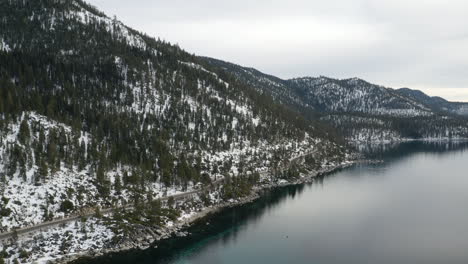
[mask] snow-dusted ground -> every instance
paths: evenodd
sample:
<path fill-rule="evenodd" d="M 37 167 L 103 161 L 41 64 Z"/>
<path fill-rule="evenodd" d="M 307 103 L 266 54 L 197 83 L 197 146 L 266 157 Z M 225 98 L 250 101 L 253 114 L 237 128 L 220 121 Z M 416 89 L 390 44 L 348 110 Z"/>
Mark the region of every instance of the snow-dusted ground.
<path fill-rule="evenodd" d="M 116 222 L 106 216 L 102 218 L 91 217 L 85 220 L 78 220 L 29 234 L 20 235 L 16 241 L 9 240 L 3 241 L 0 245 L 0 251 L 5 250 L 11 254 L 5 261 L 11 261 L 18 260 L 22 263 L 47 263 L 50 261 L 54 261 L 64 258 L 71 259 L 74 255 L 81 256 L 87 252 L 102 252 L 107 249 L 112 250 L 113 243 L 123 238 Z M 176 205 L 179 209 L 181 214 L 176 221 L 165 221 L 165 227 L 175 233 L 182 224 L 189 223 L 195 219 L 204 215 L 212 209 L 217 208 L 222 202 L 219 191 L 215 190 L 209 193 L 208 198 L 212 205 L 207 207 L 203 205 L 198 195 L 187 200 L 182 200 L 176 201 Z M 323 167 L 323 171 L 328 171 L 341 166 L 347 167 L 353 163 L 346 160 L 340 163 L 332 162 Z M 278 186 L 290 184 L 286 179 L 277 180 L 272 186 Z M 225 205 L 236 204 L 243 201 L 242 199 L 232 199 L 224 203 Z M 149 239 L 155 239 L 150 237 L 141 237 L 142 241 L 147 241 L 142 244 L 147 245 Z M 158 238 L 164 238 L 170 234 L 166 233 Z M 176 235 L 187 235 L 183 233 L 176 233 Z M 265 179 L 272 179 L 265 176 Z M 131 244 L 135 246 L 139 244 Z"/>
<path fill-rule="evenodd" d="M 8 129 L 8 133 L 0 136 L 1 145 L 0 150 L 0 173 L 4 175 L 6 181 L 0 183 L 0 192 L 3 198 L 0 204 L 0 208 L 5 208 L 11 210 L 11 213 L 7 216 L 0 217 L 0 228 L 4 231 L 25 226 L 29 226 L 43 222 L 47 214 L 53 218 L 59 218 L 64 216 L 64 213 L 59 211 L 61 202 L 67 199 L 72 201 L 76 206 L 84 206 L 95 203 L 96 188 L 92 182 L 92 179 L 86 171 L 78 171 L 77 167 L 69 168 L 62 164 L 59 170 L 51 173 L 45 181 L 39 184 L 35 184 L 34 178 L 38 171 L 38 167 L 35 165 L 26 166 L 25 178 L 21 176 L 18 168 L 12 176 L 7 176 L 7 165 L 12 162 L 6 155 L 6 148 L 14 144 L 19 144 L 18 136 L 19 126 L 22 120 L 26 119 L 30 127 L 40 126 L 44 129 L 46 138 L 52 129 L 61 130 L 68 134 L 71 134 L 71 128 L 63 124 L 56 122 L 32 112 L 24 113 L 19 123 L 11 123 Z M 80 136 L 80 140 L 87 142 L 89 139 L 89 134 L 83 133 Z M 30 150 L 32 156 L 30 162 L 35 161 L 34 151 Z M 37 139 L 38 136 L 33 132 L 31 137 Z M 23 149 L 27 146 L 20 145 Z"/>
<path fill-rule="evenodd" d="M 65 257 L 69 258 L 75 255 L 81 256 L 86 252 L 102 252 L 102 250 L 110 248 L 115 242 L 123 238 L 123 235 L 117 224 L 112 218 L 112 214 L 108 214 L 102 218 L 90 217 L 71 221 L 25 234 L 21 234 L 15 239 L 6 239 L 0 242 L 0 251 L 5 251 L 9 253 L 9 258 L 3 259 L 9 263 L 18 260 L 22 263 L 32 263 L 45 264 Z M 175 202 L 181 213 L 176 222 L 172 221 L 166 221 L 165 226 L 169 228 L 175 227 L 176 223 L 187 223 L 199 216 L 199 212 L 208 209 L 202 205 L 199 199 L 195 197 L 196 199 L 189 202 L 182 200 Z M 209 194 L 210 203 L 214 205 L 218 204 L 220 200 L 218 191 L 214 191 Z M 125 219 L 123 223 L 128 223 Z"/>
<path fill-rule="evenodd" d="M 84 172 L 78 173 L 64 168 L 56 173 L 45 183 L 39 186 L 32 184 L 25 184 L 21 178 L 16 177 L 9 181 L 5 188 L 3 195 L 9 199 L 6 208 L 12 209 L 12 214 L 8 217 L 1 218 L 1 225 L 7 229 L 24 227 L 25 226 L 30 226 L 44 222 L 44 212 L 53 213 L 53 218 L 59 218 L 64 217 L 64 213 L 59 211 L 60 207 L 60 203 L 66 197 L 76 205 L 96 204 L 95 195 L 97 191 L 89 176 Z M 75 189 L 82 190 L 80 201 L 79 202 L 77 196 L 71 196 L 68 192 Z"/>
<path fill-rule="evenodd" d="M 69 167 L 62 164 L 57 171 L 50 171 L 49 177 L 39 184 L 35 184 L 34 179 L 38 169 L 36 165 L 29 167 L 26 173 L 26 178 L 20 176 L 19 169 L 2 184 L 0 190 L 4 199 L 0 203 L 0 207 L 11 210 L 10 214 L 0 218 L 1 229 L 5 231 L 38 224 L 47 220 L 63 218 L 77 213 L 81 210 L 91 210 L 111 200 L 114 205 L 126 204 L 132 200 L 132 192 L 124 188 L 119 194 L 112 188 L 107 201 L 103 201 L 99 195 L 95 183 L 95 175 L 90 173 L 89 166 L 80 171 L 77 166 Z M 55 259 L 64 254 L 73 254 L 91 249 L 101 250 L 116 236 L 111 227 L 98 219 L 92 218 L 85 222 L 76 221 L 37 233 L 32 236 L 22 236 L 14 243 L 2 243 L 0 250 L 6 250 L 12 253 L 8 259 L 12 260 L 22 256 L 21 261 L 27 263 L 33 261 L 44 264 L 47 260 Z M 275 155 L 282 160 L 290 160 L 305 154 L 311 153 L 317 150 L 317 145 L 325 143 L 306 134 L 303 140 L 298 142 L 291 141 L 273 144 L 262 140 L 253 144 L 247 140 L 237 144 L 233 143 L 229 150 L 215 152 L 203 151 L 195 154 L 203 156 L 202 165 L 211 169 L 214 165 L 221 167 L 228 159 L 231 164 L 227 172 L 230 176 L 236 176 L 242 168 L 244 173 L 263 172 L 279 164 L 273 164 Z M 5 172 L 8 159 L 5 155 L 7 146 L 14 143 L 19 144 L 18 135 L 21 121 L 26 120 L 31 128 L 31 138 L 36 140 L 38 136 L 33 127 L 39 127 L 44 128 L 46 139 L 52 129 L 61 130 L 72 138 L 73 131 L 70 127 L 33 112 L 24 113 L 17 122 L 10 124 L 5 134 L 0 135 L 1 146 L 0 151 L 0 172 Z M 145 192 L 151 193 L 154 198 L 183 193 L 195 190 L 194 183 L 189 183 L 188 188 L 183 190 L 180 186 L 166 188 L 158 181 L 145 186 Z M 195 215 L 200 206 L 180 205 L 182 214 L 177 221 L 186 221 Z M 131 168 L 123 166 L 106 171 L 106 175 L 112 186 L 117 176 L 121 178 L 124 171 L 131 173 Z M 61 212 L 60 205 L 66 200 L 71 201 L 77 210 L 67 213 Z M 254 122 L 255 118 L 247 107 L 232 105 L 240 113 Z M 213 180 L 221 179 L 226 175 L 219 172 L 213 172 L 208 168 L 207 172 Z M 215 192 L 209 194 L 210 201 L 214 204 L 220 203 L 220 194 Z M 92 140 L 92 136 L 81 131 L 78 136 L 80 141 L 87 142 Z M 25 252 L 34 252 L 28 259 Z M 175 224 L 168 221 L 167 226 Z"/>
<path fill-rule="evenodd" d="M 20 236 L 17 243 L 7 243 L 3 250 L 16 253 L 10 256 L 8 260 L 11 261 L 17 259 L 24 263 L 46 263 L 51 260 L 55 260 L 65 255 L 73 255 L 84 251 L 95 250 L 99 250 L 106 246 L 112 239 L 115 235 L 112 230 L 99 219 L 94 218 L 90 218 L 85 221 L 75 221 L 71 222 L 28 235 Z M 21 256 L 22 249 L 31 256 L 25 258 Z"/>

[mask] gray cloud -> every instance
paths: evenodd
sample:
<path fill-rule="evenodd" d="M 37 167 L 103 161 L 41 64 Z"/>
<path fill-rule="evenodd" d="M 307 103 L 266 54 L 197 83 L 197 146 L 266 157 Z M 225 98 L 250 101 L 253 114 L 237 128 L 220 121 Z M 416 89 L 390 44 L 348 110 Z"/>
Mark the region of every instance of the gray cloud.
<path fill-rule="evenodd" d="M 189 52 L 219 58 L 255 68 L 284 78 L 325 75 L 339 78 L 360 77 L 376 83 L 394 87 L 408 87 L 420 89 L 430 94 L 442 96 L 452 100 L 468 101 L 468 52 L 468 21 L 466 17 L 468 2 L 460 0 L 338 0 L 316 1 L 296 0 L 250 1 L 246 0 L 230 1 L 201 0 L 197 1 L 174 0 L 170 1 L 154 0 L 127 1 L 119 0 L 90 0 L 90 2 L 110 15 L 115 15 L 125 23 L 148 34 L 179 44 Z"/>

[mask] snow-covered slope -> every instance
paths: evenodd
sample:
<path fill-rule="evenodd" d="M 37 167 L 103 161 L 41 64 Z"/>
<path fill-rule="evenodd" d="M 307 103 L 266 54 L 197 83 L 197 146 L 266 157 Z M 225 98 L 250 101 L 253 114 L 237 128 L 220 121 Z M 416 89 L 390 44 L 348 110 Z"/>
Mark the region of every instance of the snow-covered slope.
<path fill-rule="evenodd" d="M 324 130 L 305 120 L 300 115 L 264 96 L 232 75 L 184 51 L 179 47 L 144 35 L 103 14 L 81 0 L 51 0 L 31 1 L 2 1 L 0 12 L 0 62 L 0 168 L 1 222 L 0 231 L 6 231 L 102 207 L 106 208 L 193 190 L 197 187 L 208 185 L 218 179 L 233 177 L 246 177 L 256 172 L 272 170 L 284 160 L 306 153 L 314 153 L 318 167 L 322 162 L 343 158 L 344 148 L 330 136 L 330 131 Z"/>
<path fill-rule="evenodd" d="M 210 58 L 204 58 L 208 63 L 221 67 L 228 72 L 234 73 L 238 80 L 248 84 L 265 94 L 269 94 L 277 101 L 288 105 L 300 113 L 306 118 L 321 117 L 321 120 L 333 126 L 343 134 L 348 140 L 357 141 L 381 141 L 398 140 L 412 138 L 436 138 L 443 139 L 467 137 L 466 129 L 468 124 L 464 117 L 458 116 L 467 112 L 467 104 L 450 102 L 438 97 L 429 97 L 420 91 L 408 89 L 394 89 L 370 83 L 358 78 L 342 79 L 335 79 L 327 77 L 307 77 L 284 80 L 252 69 Z"/>
<path fill-rule="evenodd" d="M 275 100 L 290 106 L 303 105 L 302 101 L 294 91 L 290 89 L 286 81 L 271 75 L 265 74 L 253 68 L 245 67 L 213 58 L 206 57 L 202 57 L 202 59 L 211 65 L 213 65 L 233 74 L 239 81 L 256 89 L 257 91 L 271 95 Z"/>
<path fill-rule="evenodd" d="M 398 117 L 404 117 L 427 116 L 432 115 L 436 112 L 445 112 L 463 115 L 467 114 L 468 104 L 464 103 L 451 102 L 439 97 L 431 97 L 420 91 L 407 88 L 395 89 L 369 83 L 359 78 L 337 79 L 326 77 L 307 77 L 284 80 L 274 76 L 263 73 L 253 68 L 249 68 L 212 58 L 202 57 L 207 63 L 220 67 L 233 74 L 241 81 L 254 87 L 261 92 L 271 94 L 275 100 L 294 106 L 298 109 L 308 108 L 313 111 L 326 113 L 330 112 L 363 113 L 374 115 L 386 115 Z"/>
<path fill-rule="evenodd" d="M 443 112 L 452 113 L 460 115 L 468 115 L 468 103 L 455 102 L 451 102 L 444 99 L 440 97 L 434 96 L 429 96 L 420 91 L 407 88 L 401 88 L 396 90 L 396 92 L 402 95 L 417 101 L 438 112 Z"/>
<path fill-rule="evenodd" d="M 363 80 L 356 78 L 342 80 L 338 80 L 325 77 L 311 78 L 307 77 L 294 79 L 287 81 L 305 96 L 304 100 L 318 111 L 323 112 L 340 112 L 353 113 L 353 112 L 377 115 L 385 115 L 405 117 L 422 116 L 432 115 L 431 109 L 416 101 L 398 94 L 391 89 L 376 85 L 371 84 Z"/>

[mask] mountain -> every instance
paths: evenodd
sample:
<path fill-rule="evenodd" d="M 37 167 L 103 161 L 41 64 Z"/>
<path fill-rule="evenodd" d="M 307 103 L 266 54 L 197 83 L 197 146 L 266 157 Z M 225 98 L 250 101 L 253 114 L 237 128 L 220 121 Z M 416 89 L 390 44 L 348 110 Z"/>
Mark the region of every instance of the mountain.
<path fill-rule="evenodd" d="M 360 113 L 378 115 L 411 116 L 421 116 L 430 115 L 431 110 L 418 102 L 407 97 L 401 96 L 391 89 L 369 83 L 363 80 L 356 78 L 340 80 L 325 77 L 313 78 L 307 77 L 305 78 L 298 78 L 289 80 L 288 83 L 295 88 L 298 93 L 302 94 L 305 101 L 315 109 L 320 112 L 329 113 Z"/>
<path fill-rule="evenodd" d="M 451 102 L 439 97 L 431 97 L 418 90 L 406 88 L 395 89 L 373 84 L 358 78 L 352 78 L 340 80 L 323 76 L 295 78 L 287 80 L 263 73 L 253 68 L 245 67 L 217 59 L 206 57 L 200 57 L 210 64 L 221 68 L 233 74 L 239 79 L 256 88 L 259 92 L 271 94 L 274 99 L 284 104 L 294 105 L 302 107 L 306 106 L 317 112 L 350 112 L 380 115 L 411 116 L 430 115 L 434 112 L 444 112 L 462 115 L 467 115 L 468 103 Z"/>
<path fill-rule="evenodd" d="M 430 97 L 419 91 L 406 88 L 402 89 L 395 89 L 373 84 L 358 78 L 343 79 L 343 80 L 326 77 L 307 77 L 285 80 L 262 73 L 254 69 L 240 66 L 215 59 L 203 57 L 209 64 L 217 66 L 235 75 L 237 79 L 246 81 L 259 92 L 272 95 L 275 101 L 287 105 L 301 114 L 307 119 L 314 119 L 319 118 L 337 129 L 351 142 L 359 141 L 374 142 L 391 141 L 407 139 L 451 139 L 468 137 L 468 124 L 465 116 L 468 103 L 450 102 L 438 97 Z"/>
<path fill-rule="evenodd" d="M 434 96 L 429 96 L 418 90 L 414 90 L 407 88 L 401 88 L 396 90 L 396 92 L 404 96 L 420 102 L 429 107 L 435 111 L 452 113 L 460 115 L 468 115 L 468 103 L 455 102 L 451 102 L 444 99 L 440 97 Z"/>
<path fill-rule="evenodd" d="M 333 130 L 319 120 L 307 118 L 295 109 L 281 103 L 277 98 L 288 98 L 294 94 L 278 87 L 277 94 L 256 90 L 256 77 L 251 82 L 239 79 L 237 75 L 186 52 L 176 45 L 150 37 L 126 26 L 115 18 L 110 18 L 92 6 L 80 0 L 9 0 L 0 2 L 0 205 L 0 232 L 13 231 L 8 241 L 0 244 L 1 257 L 13 261 L 18 258 L 23 262 L 43 261 L 57 258 L 68 252 L 81 252 L 125 245 L 138 245 L 140 231 L 144 226 L 160 229 L 210 205 L 236 200 L 250 194 L 255 185 L 297 180 L 300 174 L 337 166 L 347 159 L 348 153 Z M 14 230 L 61 218 L 90 216 L 90 211 L 101 217 L 67 223 L 64 227 L 34 235 L 21 237 Z M 171 195 L 190 193 L 188 200 L 175 201 Z M 169 194 L 171 199 L 157 200 Z M 100 210 L 108 213 L 103 217 Z"/>
<path fill-rule="evenodd" d="M 252 197 L 252 193 L 266 187 L 303 181 L 314 175 L 348 164 L 352 157 L 345 141 L 394 141 L 406 139 L 451 139 L 468 137 L 467 119 L 455 114 L 466 112 L 466 105 L 429 97 L 416 91 L 402 89 L 396 90 L 372 84 L 356 78 L 341 80 L 325 77 L 284 80 L 257 70 L 214 59 L 192 55 L 176 45 L 142 34 L 80 0 L 7 0 L 0 2 L 0 238 L 0 261 L 43 262 L 60 258 L 70 252 L 80 253 L 146 246 L 174 231 L 177 224 L 208 208 L 236 203 Z M 40 231 L 41 224 L 51 227 L 44 231 Z"/>
<path fill-rule="evenodd" d="M 212 65 L 232 74 L 238 80 L 252 87 L 262 94 L 269 94 L 276 101 L 290 106 L 297 105 L 304 106 L 302 100 L 296 92 L 290 88 L 288 82 L 277 77 L 263 73 L 253 68 L 244 67 L 217 59 L 206 57 L 201 57 L 201 59 L 205 61 L 210 65 Z"/>

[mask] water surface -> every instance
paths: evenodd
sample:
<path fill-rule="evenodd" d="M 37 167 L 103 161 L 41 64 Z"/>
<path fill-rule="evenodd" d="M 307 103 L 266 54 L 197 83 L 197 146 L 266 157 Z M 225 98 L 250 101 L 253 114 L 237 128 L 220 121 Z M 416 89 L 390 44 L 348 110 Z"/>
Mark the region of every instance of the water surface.
<path fill-rule="evenodd" d="M 311 184 L 276 189 L 267 193 L 254 203 L 225 210 L 209 219 L 190 228 L 192 236 L 185 238 L 174 238 L 161 244 L 158 249 L 122 253 L 97 259 L 89 263 L 181 263 L 185 264 L 232 263 L 315 263 L 319 264 L 336 263 L 468 263 L 468 154 L 466 144 L 418 143 L 414 142 L 388 148 L 369 148 L 370 154 L 384 159 L 386 163 L 374 165 L 366 164 L 342 170 Z"/>

